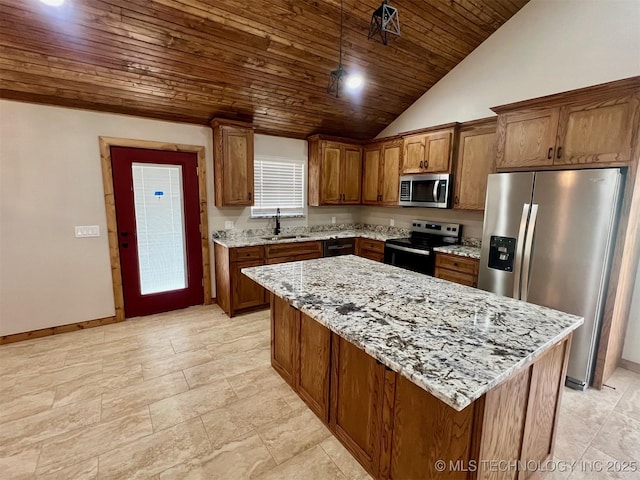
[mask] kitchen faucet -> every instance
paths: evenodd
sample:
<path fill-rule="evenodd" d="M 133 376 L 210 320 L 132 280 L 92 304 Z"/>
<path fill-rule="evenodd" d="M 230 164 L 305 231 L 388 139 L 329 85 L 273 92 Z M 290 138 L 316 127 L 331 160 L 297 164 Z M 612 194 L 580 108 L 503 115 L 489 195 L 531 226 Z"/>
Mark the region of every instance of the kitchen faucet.
<path fill-rule="evenodd" d="M 281 230 L 280 223 L 280 208 L 277 208 L 276 212 L 275 221 L 274 235 L 279 235 Z"/>

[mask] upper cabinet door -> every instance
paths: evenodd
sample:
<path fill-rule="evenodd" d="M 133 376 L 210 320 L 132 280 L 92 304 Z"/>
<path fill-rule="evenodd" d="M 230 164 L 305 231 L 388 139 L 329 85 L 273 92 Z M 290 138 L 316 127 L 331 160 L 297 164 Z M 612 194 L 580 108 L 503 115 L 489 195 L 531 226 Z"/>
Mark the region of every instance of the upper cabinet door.
<path fill-rule="evenodd" d="M 340 177 L 341 177 L 341 145 L 337 143 L 327 142 L 322 144 L 321 157 L 321 187 L 320 191 L 321 203 L 326 204 L 337 204 L 341 203 Z"/>
<path fill-rule="evenodd" d="M 223 192 L 226 205 L 253 205 L 254 176 L 253 173 L 253 131 L 234 127 L 223 127 L 223 155 L 226 160 L 224 166 L 224 179 Z"/>
<path fill-rule="evenodd" d="M 497 168 L 500 169 L 539 166 L 548 166 L 553 164 L 554 159 L 556 139 L 559 117 L 559 108 L 552 108 L 521 113 L 516 112 L 499 115 L 498 125 Z"/>
<path fill-rule="evenodd" d="M 253 141 L 253 129 L 250 125 L 238 124 L 225 124 L 220 120 L 214 120 L 212 124 L 214 128 L 214 165 L 215 199 L 216 206 L 251 206 L 254 202 L 254 175 L 253 164 L 254 160 Z"/>
<path fill-rule="evenodd" d="M 454 208 L 470 210 L 484 210 L 488 177 L 495 169 L 496 129 L 495 125 L 461 131 L 458 142 L 457 157 L 456 184 L 455 191 Z"/>
<path fill-rule="evenodd" d="M 596 103 L 568 106 L 561 108 L 555 159 L 555 164 L 577 164 L 607 162 L 626 162 L 631 160 L 632 152 L 634 126 L 638 120 L 640 100 L 637 95 L 629 95 L 622 98 Z"/>
<path fill-rule="evenodd" d="M 379 145 L 371 147 L 367 147 L 364 152 L 362 192 L 362 204 L 377 204 L 379 201 L 379 197 L 380 175 L 379 175 L 381 159 L 381 150 Z"/>
<path fill-rule="evenodd" d="M 386 205 L 397 205 L 399 200 L 399 183 L 402 147 L 400 143 L 394 143 L 383 146 L 382 165 L 382 185 L 380 202 Z"/>
<path fill-rule="evenodd" d="M 342 204 L 360 204 L 361 196 L 362 168 L 362 150 L 360 146 L 352 145 L 343 145 L 343 154 L 342 158 L 343 168 L 341 179 Z"/>
<path fill-rule="evenodd" d="M 404 153 L 402 171 L 403 174 L 424 173 L 424 162 L 426 158 L 425 143 L 426 135 L 413 135 L 404 138 Z"/>
<path fill-rule="evenodd" d="M 425 151 L 426 155 L 423 172 L 436 173 L 447 173 L 450 171 L 451 149 L 451 142 L 452 132 L 447 131 L 443 132 L 436 132 L 429 134 L 425 137 Z"/>

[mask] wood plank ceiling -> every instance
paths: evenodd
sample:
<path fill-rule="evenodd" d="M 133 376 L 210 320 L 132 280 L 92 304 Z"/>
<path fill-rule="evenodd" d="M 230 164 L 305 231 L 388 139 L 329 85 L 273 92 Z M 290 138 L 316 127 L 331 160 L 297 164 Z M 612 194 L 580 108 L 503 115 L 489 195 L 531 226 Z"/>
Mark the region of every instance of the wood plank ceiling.
<path fill-rule="evenodd" d="M 347 71 L 361 70 L 367 81 L 362 93 L 335 99 L 326 93 L 329 72 L 337 67 L 341 0 L 67 0 L 60 8 L 49 7 L 36 0 L 0 0 L 0 97 L 207 125 L 214 116 L 253 121 L 257 132 L 302 138 L 317 132 L 363 139 L 371 139 L 521 8 L 529 0 L 395 0 L 390 3 L 399 10 L 402 35 L 387 46 L 367 39 L 370 16 L 381 0 L 344 0 L 344 64 Z"/>

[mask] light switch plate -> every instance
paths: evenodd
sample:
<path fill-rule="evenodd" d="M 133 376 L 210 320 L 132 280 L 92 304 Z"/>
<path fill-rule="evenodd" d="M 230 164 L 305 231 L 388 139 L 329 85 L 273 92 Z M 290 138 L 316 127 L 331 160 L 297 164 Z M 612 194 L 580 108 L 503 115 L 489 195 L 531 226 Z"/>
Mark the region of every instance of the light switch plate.
<path fill-rule="evenodd" d="M 393 227 L 395 226 L 395 221 L 394 219 L 390 219 L 390 226 Z"/>
<path fill-rule="evenodd" d="M 225 221 L 225 228 L 226 230 L 230 230 L 234 228 L 234 222 L 232 221 Z"/>
<path fill-rule="evenodd" d="M 75 238 L 100 237 L 100 229 L 98 225 L 94 225 L 90 226 L 75 226 Z"/>
<path fill-rule="evenodd" d="M 336 217 L 334 216 L 331 217 L 332 224 L 336 224 Z"/>

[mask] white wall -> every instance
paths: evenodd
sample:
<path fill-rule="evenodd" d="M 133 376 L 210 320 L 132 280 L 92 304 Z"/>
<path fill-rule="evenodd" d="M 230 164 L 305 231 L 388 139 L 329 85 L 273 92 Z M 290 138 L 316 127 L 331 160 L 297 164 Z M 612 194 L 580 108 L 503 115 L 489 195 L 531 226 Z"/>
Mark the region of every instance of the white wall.
<path fill-rule="evenodd" d="M 210 231 L 224 228 L 225 219 L 235 220 L 238 228 L 258 228 L 267 221 L 249 219 L 249 209 L 218 209 L 214 207 L 213 192 L 212 136 L 209 127 L 152 120 L 127 116 L 0 100 L 0 336 L 111 316 L 115 315 L 112 288 L 98 137 L 106 136 L 205 146 L 207 167 L 207 184 Z M 306 141 L 256 135 L 254 153 L 267 155 L 280 154 L 306 157 Z M 305 219 L 282 221 L 285 226 L 294 221 L 312 225 L 331 222 L 331 216 L 336 216 L 339 223 L 356 221 L 357 209 L 310 208 Z M 75 225 L 100 225 L 100 238 L 75 239 L 74 232 Z"/>
<path fill-rule="evenodd" d="M 622 357 L 624 359 L 640 364 L 640 265 L 637 270 L 632 303 L 629 315 L 629 321 Z"/>
<path fill-rule="evenodd" d="M 383 137 L 411 130 L 455 121 L 461 122 L 494 115 L 491 107 L 620 79 L 640 75 L 640 0 L 532 0 L 393 122 L 378 136 Z"/>
<path fill-rule="evenodd" d="M 205 146 L 208 166 L 212 170 L 212 131 L 207 127 L 158 121 L 125 116 L 0 100 L 0 334 L 4 335 L 111 316 L 115 314 L 113 297 L 98 137 L 108 136 Z M 74 225 L 100 225 L 100 238 L 74 238 Z M 213 180 L 210 172 L 207 187 L 213 191 Z"/>

